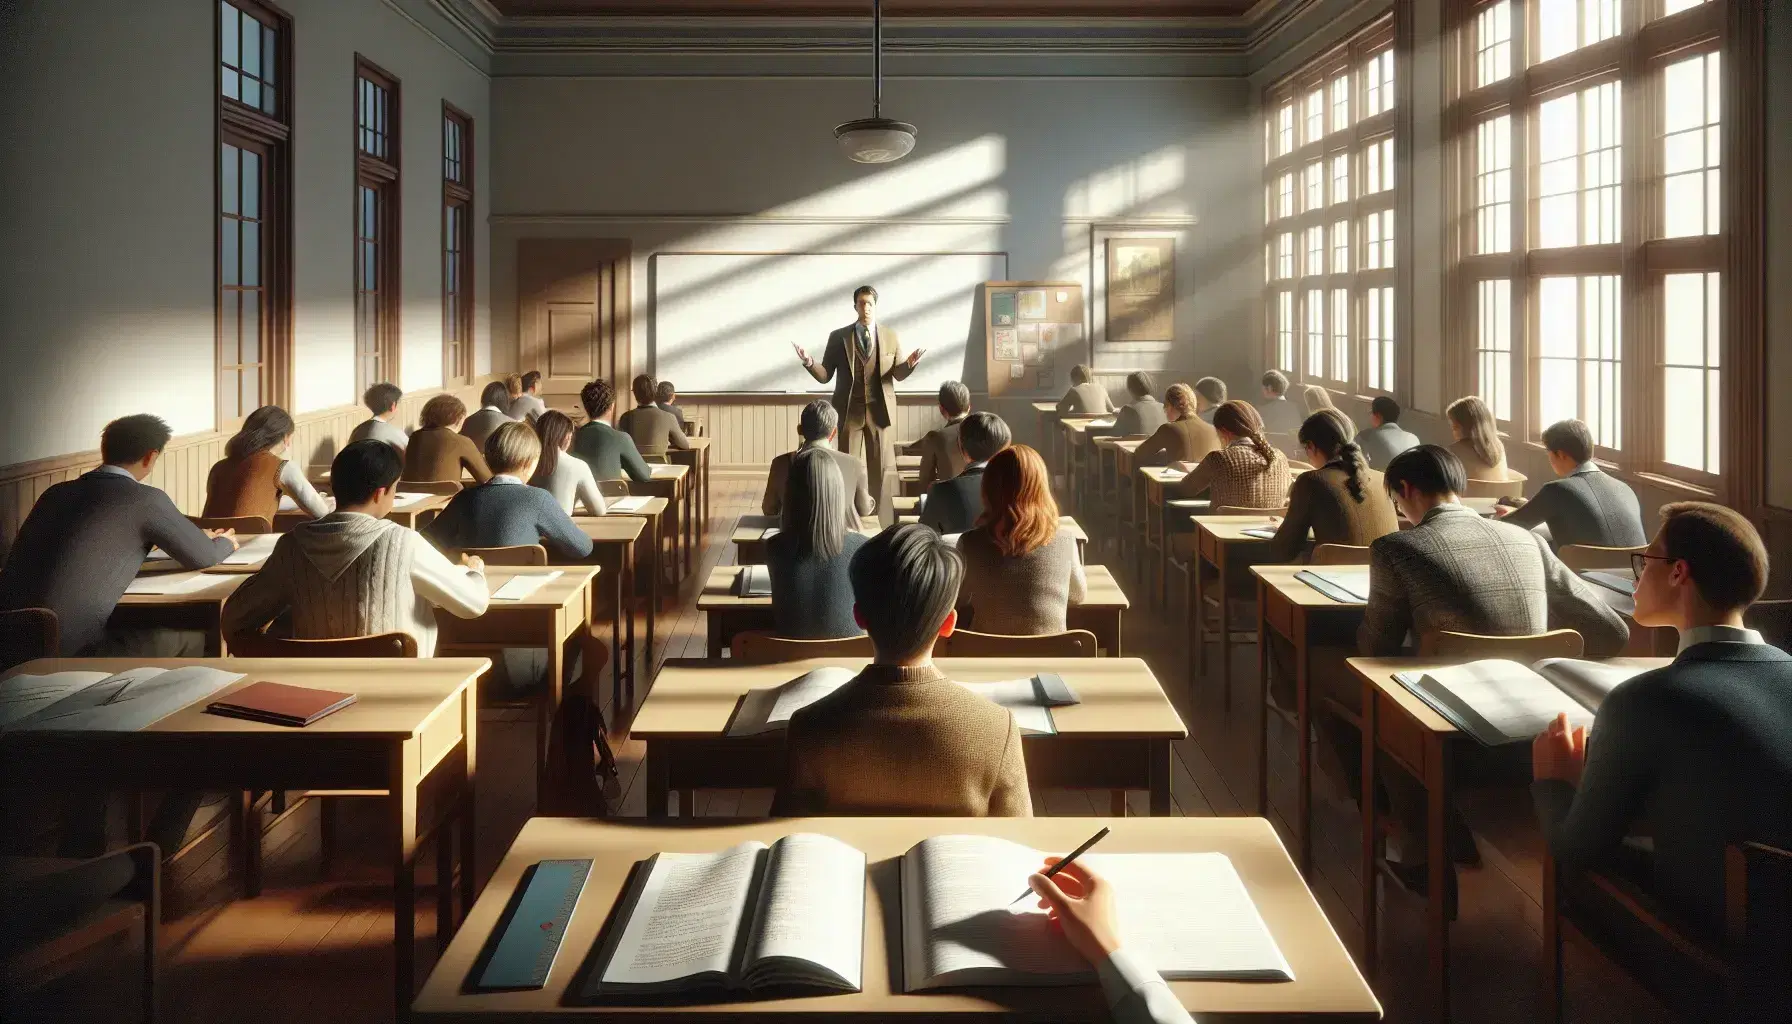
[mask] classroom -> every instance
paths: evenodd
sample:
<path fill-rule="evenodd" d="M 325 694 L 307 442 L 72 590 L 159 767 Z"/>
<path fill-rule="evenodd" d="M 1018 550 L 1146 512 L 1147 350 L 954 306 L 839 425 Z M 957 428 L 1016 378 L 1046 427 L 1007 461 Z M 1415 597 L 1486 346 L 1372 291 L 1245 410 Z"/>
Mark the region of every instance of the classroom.
<path fill-rule="evenodd" d="M 414 1022 L 887 1018 L 1175 1024 L 1247 1021 L 1792 1023 L 1792 388 L 1792 185 L 1771 170 L 1792 165 L 1792 5 L 1760 0 L 15 0 L 0 7 L 0 359 L 32 392 L 0 407 L 0 1022 Z"/>

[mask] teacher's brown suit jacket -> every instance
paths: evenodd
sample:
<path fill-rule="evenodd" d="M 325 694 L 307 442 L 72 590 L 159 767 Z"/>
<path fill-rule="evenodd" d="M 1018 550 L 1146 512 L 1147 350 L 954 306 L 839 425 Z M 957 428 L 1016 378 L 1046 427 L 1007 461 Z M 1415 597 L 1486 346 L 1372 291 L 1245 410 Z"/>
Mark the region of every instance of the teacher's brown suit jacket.
<path fill-rule="evenodd" d="M 852 376 L 857 363 L 852 351 L 856 343 L 857 322 L 830 332 L 822 357 L 806 369 L 820 383 L 835 383 L 831 400 L 839 416 L 841 433 L 846 433 L 850 398 L 856 382 Z M 889 428 L 896 405 L 894 384 L 909 377 L 912 369 L 901 356 L 901 346 L 896 332 L 880 323 L 876 328 L 876 380 L 869 390 L 868 424 L 881 428 Z"/>

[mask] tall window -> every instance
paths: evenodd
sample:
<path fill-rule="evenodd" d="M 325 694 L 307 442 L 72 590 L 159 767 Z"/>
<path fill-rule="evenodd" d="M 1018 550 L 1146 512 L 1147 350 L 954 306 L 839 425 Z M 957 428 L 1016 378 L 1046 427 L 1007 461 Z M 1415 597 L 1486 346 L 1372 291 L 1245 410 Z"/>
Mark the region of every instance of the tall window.
<path fill-rule="evenodd" d="M 1391 392 L 1396 384 L 1394 356 L 1395 178 L 1394 114 L 1395 74 L 1391 20 L 1384 19 L 1271 88 L 1268 94 L 1266 187 L 1268 218 L 1265 241 L 1269 262 L 1265 314 L 1269 337 L 1267 361 L 1298 379 L 1342 390 Z"/>
<path fill-rule="evenodd" d="M 216 418 L 219 429 L 229 429 L 260 404 L 289 402 L 291 277 L 290 49 L 291 21 L 275 8 L 248 0 L 222 0 L 217 13 L 219 146 L 216 263 Z"/>
<path fill-rule="evenodd" d="M 1720 51 L 1729 0 L 1453 0 L 1458 41 L 1449 78 L 1456 85 L 1453 199 L 1461 232 L 1451 302 L 1461 314 L 1449 316 L 1464 383 L 1491 404 L 1504 429 L 1520 440 L 1535 440 L 1552 421 L 1573 417 L 1588 423 L 1603 457 L 1629 468 L 1713 486 L 1720 471 L 1721 281 L 1729 257 L 1722 239 Z"/>
<path fill-rule="evenodd" d="M 443 124 L 443 320 L 444 384 L 468 383 L 472 376 L 473 350 L 473 220 L 473 129 L 471 117 L 445 104 Z"/>
<path fill-rule="evenodd" d="M 400 221 L 399 176 L 400 169 L 399 82 L 363 58 L 357 57 L 356 78 L 355 292 L 356 392 L 382 380 L 398 383 Z"/>

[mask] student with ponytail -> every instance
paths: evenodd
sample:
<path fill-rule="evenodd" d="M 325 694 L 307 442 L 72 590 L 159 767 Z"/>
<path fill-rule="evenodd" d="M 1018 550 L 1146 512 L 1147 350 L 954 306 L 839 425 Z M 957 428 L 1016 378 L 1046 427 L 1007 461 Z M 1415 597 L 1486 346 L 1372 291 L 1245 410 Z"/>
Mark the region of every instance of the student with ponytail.
<path fill-rule="evenodd" d="M 1267 441 L 1258 412 L 1248 403 L 1233 399 L 1216 407 L 1213 424 L 1222 447 L 1204 456 L 1199 463 L 1182 462 L 1175 465 L 1189 474 L 1172 487 L 1177 498 L 1195 498 L 1206 494 L 1215 508 L 1223 506 L 1266 508 L 1279 508 L 1288 501 L 1289 473 L 1286 457 Z M 1186 555 L 1192 548 L 1193 533 L 1183 533 L 1171 539 L 1179 554 Z"/>
<path fill-rule="evenodd" d="M 1375 539 L 1398 529 L 1397 514 L 1382 482 L 1381 474 L 1371 470 L 1361 449 L 1350 437 L 1350 424 L 1336 409 L 1325 409 L 1306 418 L 1298 433 L 1298 440 L 1315 471 L 1301 474 L 1290 488 L 1288 513 L 1276 531 L 1266 562 L 1289 562 L 1304 558 L 1309 529 L 1315 542 L 1365 546 Z"/>

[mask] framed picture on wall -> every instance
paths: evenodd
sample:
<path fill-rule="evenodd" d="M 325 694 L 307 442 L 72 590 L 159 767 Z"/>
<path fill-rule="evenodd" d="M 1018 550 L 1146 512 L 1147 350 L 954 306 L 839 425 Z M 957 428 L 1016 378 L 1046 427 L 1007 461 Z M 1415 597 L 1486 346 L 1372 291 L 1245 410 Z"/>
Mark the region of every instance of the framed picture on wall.
<path fill-rule="evenodd" d="M 1106 341 L 1110 343 L 1168 343 L 1174 340 L 1174 239 L 1165 237 L 1116 238 L 1108 239 L 1106 245 Z"/>

